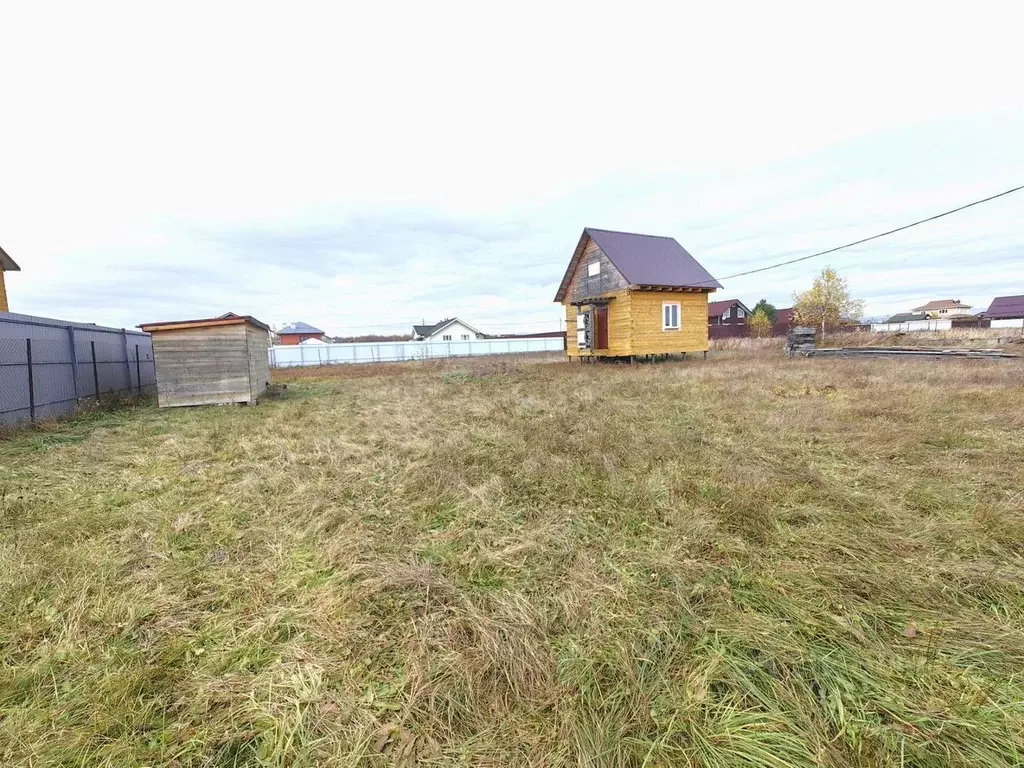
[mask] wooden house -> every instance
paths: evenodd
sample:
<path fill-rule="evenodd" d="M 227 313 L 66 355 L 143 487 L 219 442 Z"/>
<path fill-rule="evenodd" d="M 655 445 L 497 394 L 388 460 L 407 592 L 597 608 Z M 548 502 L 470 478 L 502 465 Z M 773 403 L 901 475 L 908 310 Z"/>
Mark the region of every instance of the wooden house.
<path fill-rule="evenodd" d="M 567 350 L 570 357 L 630 357 L 707 351 L 709 346 L 708 317 L 708 294 L 722 286 L 673 238 L 585 228 L 580 238 L 555 297 L 565 308 L 569 340 Z"/>
<path fill-rule="evenodd" d="M 231 315 L 218 318 L 144 324 L 138 327 L 152 335 L 157 384 L 159 407 L 239 403 L 254 404 L 270 383 L 269 351 L 269 327 L 250 316 Z"/>
<path fill-rule="evenodd" d="M 18 264 L 0 247 L 0 312 L 8 312 L 9 308 L 6 290 L 4 273 L 7 271 L 20 271 Z"/>

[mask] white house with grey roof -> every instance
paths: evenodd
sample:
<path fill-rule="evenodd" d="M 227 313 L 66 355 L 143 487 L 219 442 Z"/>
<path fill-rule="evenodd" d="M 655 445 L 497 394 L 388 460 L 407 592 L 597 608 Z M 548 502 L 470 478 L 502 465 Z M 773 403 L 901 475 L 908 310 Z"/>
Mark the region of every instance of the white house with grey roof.
<path fill-rule="evenodd" d="M 457 318 L 449 318 L 432 325 L 413 325 L 413 340 L 438 341 L 468 341 L 486 338 L 485 334 Z"/>

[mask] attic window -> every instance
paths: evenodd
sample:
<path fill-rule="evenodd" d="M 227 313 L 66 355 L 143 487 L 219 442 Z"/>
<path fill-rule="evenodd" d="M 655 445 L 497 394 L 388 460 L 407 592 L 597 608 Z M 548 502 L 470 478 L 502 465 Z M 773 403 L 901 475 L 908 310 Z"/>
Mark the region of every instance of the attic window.
<path fill-rule="evenodd" d="M 676 302 L 663 304 L 663 330 L 680 330 L 680 303 Z"/>
<path fill-rule="evenodd" d="M 593 261 L 588 264 L 588 276 L 592 277 L 600 274 L 600 266 L 601 266 L 599 261 Z"/>

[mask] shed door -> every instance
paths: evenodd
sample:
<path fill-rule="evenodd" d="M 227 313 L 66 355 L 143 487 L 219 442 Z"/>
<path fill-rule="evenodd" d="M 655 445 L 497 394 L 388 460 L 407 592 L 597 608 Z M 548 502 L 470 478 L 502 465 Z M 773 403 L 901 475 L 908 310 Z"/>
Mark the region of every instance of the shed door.
<path fill-rule="evenodd" d="M 595 309 L 596 337 L 596 349 L 608 349 L 609 344 L 608 335 L 608 305 L 598 305 Z"/>

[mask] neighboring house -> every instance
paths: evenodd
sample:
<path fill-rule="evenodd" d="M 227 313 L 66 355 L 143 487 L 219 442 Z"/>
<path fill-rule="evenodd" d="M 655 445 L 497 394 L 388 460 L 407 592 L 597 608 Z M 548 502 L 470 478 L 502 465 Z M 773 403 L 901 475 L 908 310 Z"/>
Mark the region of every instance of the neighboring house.
<path fill-rule="evenodd" d="M 796 312 L 794 307 L 778 309 L 775 325 L 785 328 L 788 328 L 793 326 L 796 320 Z"/>
<path fill-rule="evenodd" d="M 565 307 L 569 336 L 568 353 L 570 357 L 621 357 L 707 351 L 709 344 L 708 317 L 708 294 L 722 286 L 673 238 L 586 228 L 579 239 L 554 299 Z M 576 339 L 571 338 L 575 327 Z"/>
<path fill-rule="evenodd" d="M 1009 296 L 995 297 L 983 316 L 990 321 L 990 328 L 1024 328 L 1024 294 L 1015 296 Z"/>
<path fill-rule="evenodd" d="M 5 284 L 5 271 L 20 271 L 18 264 L 0 247 L 0 312 L 9 312 L 9 307 Z"/>
<path fill-rule="evenodd" d="M 747 323 L 752 312 L 737 299 L 712 302 L 708 303 L 708 320 L 710 325 L 743 324 Z"/>
<path fill-rule="evenodd" d="M 296 322 L 282 328 L 277 331 L 281 345 L 296 345 L 301 343 L 310 339 L 315 339 L 322 340 L 325 332 L 306 323 L 302 322 Z"/>
<path fill-rule="evenodd" d="M 970 315 L 971 305 L 964 304 L 957 299 L 947 299 L 928 302 L 924 305 L 914 308 L 912 311 L 916 313 L 923 312 L 929 317 L 934 318 L 947 318 L 955 316 Z"/>
<path fill-rule="evenodd" d="M 432 325 L 413 325 L 413 340 L 439 341 L 467 341 L 486 338 L 484 334 L 458 318 L 449 318 Z"/>
<path fill-rule="evenodd" d="M 902 323 L 914 321 L 924 320 L 928 319 L 928 315 L 923 312 L 905 312 L 896 314 L 883 321 L 886 323 Z"/>

